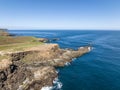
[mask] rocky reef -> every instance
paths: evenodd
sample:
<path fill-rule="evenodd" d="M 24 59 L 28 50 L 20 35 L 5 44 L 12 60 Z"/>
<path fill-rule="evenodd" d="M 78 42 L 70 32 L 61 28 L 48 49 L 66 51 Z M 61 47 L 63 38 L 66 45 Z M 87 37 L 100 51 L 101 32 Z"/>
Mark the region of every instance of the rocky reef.
<path fill-rule="evenodd" d="M 61 39 L 57 38 L 48 38 L 50 39 L 46 38 L 38 38 L 37 40 L 40 42 L 46 43 L 50 43 L 52 41 L 57 41 Z"/>
<path fill-rule="evenodd" d="M 41 88 L 47 86 L 51 86 L 53 85 L 53 81 L 57 76 L 56 67 L 62 67 L 66 65 L 66 63 L 71 62 L 73 58 L 79 57 L 80 56 L 84 54 L 89 52 L 91 47 L 85 46 L 87 47 L 82 47 L 77 49 L 79 50 L 65 49 L 60 49 L 58 44 L 43 44 L 35 47 L 27 48 L 23 51 L 11 52 L 4 52 L 6 53 L 1 52 L 0 54 L 1 56 L 5 55 L 9 57 L 9 58 L 0 60 L 0 90 L 41 90 Z"/>

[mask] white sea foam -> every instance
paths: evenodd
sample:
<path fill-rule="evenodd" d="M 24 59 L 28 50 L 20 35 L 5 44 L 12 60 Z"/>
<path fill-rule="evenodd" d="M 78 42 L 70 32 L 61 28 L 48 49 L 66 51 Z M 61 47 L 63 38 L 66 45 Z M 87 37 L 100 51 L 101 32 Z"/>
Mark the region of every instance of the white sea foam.
<path fill-rule="evenodd" d="M 61 90 L 62 86 L 63 86 L 61 82 L 60 82 L 58 78 L 54 78 L 56 79 L 53 81 L 54 87 L 53 85 L 53 89 Z"/>
<path fill-rule="evenodd" d="M 59 70 L 57 70 L 56 72 L 58 75 L 59 71 Z"/>
<path fill-rule="evenodd" d="M 72 61 L 76 60 L 76 58 L 73 58 Z"/>
<path fill-rule="evenodd" d="M 85 47 L 80 47 L 80 49 L 83 49 Z"/>
<path fill-rule="evenodd" d="M 92 49 L 93 51 L 93 47 L 88 47 L 89 53 Z"/>
<path fill-rule="evenodd" d="M 70 62 L 66 62 L 65 65 L 68 66 L 70 65 Z"/>
<path fill-rule="evenodd" d="M 63 86 L 61 82 L 60 82 L 58 78 L 54 78 L 56 79 L 53 81 L 53 86 L 46 86 L 42 87 L 42 89 L 40 90 L 61 90 L 62 86 Z"/>
<path fill-rule="evenodd" d="M 44 88 L 43 86 L 41 90 L 52 90 L 54 88 L 51 86 L 45 86 Z"/>
<path fill-rule="evenodd" d="M 90 52 L 91 51 L 91 47 L 88 47 L 88 51 Z"/>

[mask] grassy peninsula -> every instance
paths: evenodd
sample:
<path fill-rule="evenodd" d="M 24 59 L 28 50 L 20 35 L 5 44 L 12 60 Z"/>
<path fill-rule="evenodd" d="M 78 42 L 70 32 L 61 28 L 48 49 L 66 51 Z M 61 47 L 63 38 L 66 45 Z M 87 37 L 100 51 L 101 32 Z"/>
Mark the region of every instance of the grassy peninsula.
<path fill-rule="evenodd" d="M 61 49 L 58 44 L 52 44 L 44 43 L 48 41 L 48 39 L 44 38 L 39 38 L 24 36 L 11 36 L 5 29 L 0 32 L 1 33 L 0 36 L 0 89 L 3 90 L 42 90 L 42 88 L 52 86 L 53 84 L 53 82 L 58 75 L 55 68 L 58 67 L 62 67 L 66 65 L 68 63 L 72 61 L 72 59 L 80 56 L 90 51 L 90 47 L 89 46 L 78 48 L 78 50 L 66 49 Z"/>

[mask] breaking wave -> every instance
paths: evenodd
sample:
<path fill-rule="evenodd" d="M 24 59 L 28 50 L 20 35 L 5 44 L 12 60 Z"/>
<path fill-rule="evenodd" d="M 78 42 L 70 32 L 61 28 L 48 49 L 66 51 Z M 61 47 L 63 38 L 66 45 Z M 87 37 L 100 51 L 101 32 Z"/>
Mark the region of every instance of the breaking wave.
<path fill-rule="evenodd" d="M 43 86 L 41 90 L 52 90 L 53 87 L 51 86 L 45 86 L 44 88 Z"/>
<path fill-rule="evenodd" d="M 42 87 L 42 89 L 40 90 L 61 90 L 62 86 L 63 86 L 61 82 L 60 82 L 58 78 L 54 78 L 56 79 L 53 81 L 53 86 L 46 86 Z"/>
<path fill-rule="evenodd" d="M 62 84 L 58 78 L 55 78 L 55 81 L 54 79 L 53 84 L 54 84 L 52 90 L 61 90 L 61 89 L 63 85 Z"/>

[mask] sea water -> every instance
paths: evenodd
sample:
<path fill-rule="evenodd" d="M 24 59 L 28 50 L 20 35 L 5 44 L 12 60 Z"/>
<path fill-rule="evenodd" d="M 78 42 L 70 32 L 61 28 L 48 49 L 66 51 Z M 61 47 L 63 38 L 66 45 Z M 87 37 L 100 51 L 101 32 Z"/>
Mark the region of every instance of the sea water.
<path fill-rule="evenodd" d="M 107 31 L 83 30 L 80 31 L 78 30 L 36 30 L 10 30 L 9 32 L 16 35 L 21 36 L 31 36 L 47 38 L 51 39 L 52 38 L 58 38 L 61 40 L 55 41 L 50 41 L 53 43 L 57 43 L 59 44 L 61 48 L 69 48 L 76 49 L 82 46 L 85 46 L 91 44 L 93 48 L 92 51 L 79 58 L 75 58 L 70 64 L 66 64 L 66 66 L 62 68 L 58 68 L 57 70 L 59 71 L 59 76 L 58 78 L 60 83 L 60 88 L 54 88 L 54 90 L 120 90 L 120 31 Z"/>

